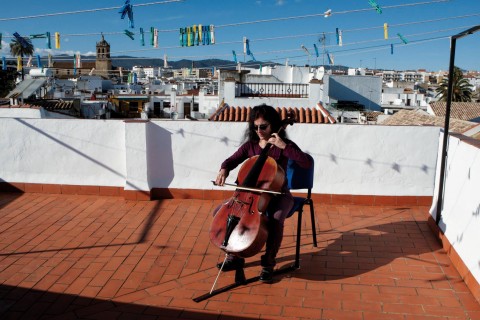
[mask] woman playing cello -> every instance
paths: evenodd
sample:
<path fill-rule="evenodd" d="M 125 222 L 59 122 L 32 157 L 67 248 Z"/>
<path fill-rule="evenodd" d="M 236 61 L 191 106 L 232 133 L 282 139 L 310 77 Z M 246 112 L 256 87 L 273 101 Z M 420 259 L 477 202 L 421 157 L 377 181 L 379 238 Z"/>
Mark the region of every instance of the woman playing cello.
<path fill-rule="evenodd" d="M 272 144 L 268 152 L 268 156 L 274 159 L 278 165 L 286 171 L 288 159 L 292 159 L 300 166 L 306 168 L 311 167 L 311 161 L 303 151 L 292 141 L 287 138 L 285 132 L 282 128 L 283 124 L 279 113 L 272 107 L 264 104 L 253 108 L 248 123 L 248 127 L 245 133 L 245 141 L 236 152 L 224 161 L 218 174 L 215 181 L 217 185 L 223 186 L 230 171 L 250 157 L 260 154 L 262 150 L 268 144 Z M 261 258 L 261 262 L 262 270 L 260 276 L 260 281 L 270 283 L 273 279 L 273 271 L 276 264 L 276 256 L 282 242 L 284 226 L 284 222 L 293 205 L 293 198 L 287 187 L 287 180 L 285 176 L 285 181 L 281 189 L 282 194 L 274 197 L 268 204 L 268 220 L 267 225 L 268 235 L 265 254 Z M 244 259 L 232 254 L 229 254 L 221 270 L 226 271 L 234 270 L 244 265 Z M 218 263 L 216 267 L 221 268 L 222 263 Z"/>

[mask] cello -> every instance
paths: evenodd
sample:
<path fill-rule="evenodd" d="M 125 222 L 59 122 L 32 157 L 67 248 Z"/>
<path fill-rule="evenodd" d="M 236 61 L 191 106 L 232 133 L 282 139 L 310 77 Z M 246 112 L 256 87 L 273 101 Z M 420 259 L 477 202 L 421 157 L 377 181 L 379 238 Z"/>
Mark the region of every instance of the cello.
<path fill-rule="evenodd" d="M 250 257 L 260 252 L 266 241 L 268 235 L 267 226 L 267 219 L 265 212 L 273 195 L 279 194 L 285 179 L 285 173 L 282 167 L 278 165 L 274 159 L 267 155 L 272 145 L 268 142 L 260 154 L 247 159 L 242 165 L 237 176 L 238 184 L 234 193 L 218 210 L 212 222 L 209 232 L 211 243 L 228 253 L 244 258 Z M 290 113 L 282 122 L 282 126 L 277 133 L 294 123 L 294 119 Z"/>

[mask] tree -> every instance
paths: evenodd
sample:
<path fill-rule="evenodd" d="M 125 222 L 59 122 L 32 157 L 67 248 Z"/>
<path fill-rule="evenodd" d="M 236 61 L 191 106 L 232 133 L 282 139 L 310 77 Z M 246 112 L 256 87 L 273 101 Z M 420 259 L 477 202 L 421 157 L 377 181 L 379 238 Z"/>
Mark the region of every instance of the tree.
<path fill-rule="evenodd" d="M 468 80 L 463 77 L 463 73 L 460 68 L 455 66 L 454 69 L 453 79 L 452 102 L 471 102 L 473 92 L 471 86 L 468 81 Z M 437 94 L 436 97 L 440 97 L 440 101 L 447 101 L 448 83 L 448 78 L 444 78 L 441 84 L 436 90 Z"/>
<path fill-rule="evenodd" d="M 13 38 L 10 44 L 10 51 L 11 55 L 17 57 L 21 57 L 23 61 L 23 56 L 29 56 L 33 55 L 34 51 L 34 47 L 31 41 L 28 37 L 24 37 L 26 45 L 21 45 L 23 44 L 16 39 L 18 38 Z M 22 80 L 24 79 L 24 75 L 23 62 L 22 64 L 22 70 L 21 72 L 22 76 Z"/>
<path fill-rule="evenodd" d="M 15 88 L 15 80 L 18 75 L 17 71 L 13 69 L 9 69 L 5 70 L 0 70 L 0 97 L 5 97 L 9 92 Z"/>

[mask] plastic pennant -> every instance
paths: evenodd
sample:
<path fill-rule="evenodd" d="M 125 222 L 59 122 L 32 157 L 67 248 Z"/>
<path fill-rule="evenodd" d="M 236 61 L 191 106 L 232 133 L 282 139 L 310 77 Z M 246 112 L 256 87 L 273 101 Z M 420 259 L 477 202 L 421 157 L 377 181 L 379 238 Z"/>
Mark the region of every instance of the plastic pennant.
<path fill-rule="evenodd" d="M 153 46 L 154 46 L 154 29 L 156 28 L 152 27 L 150 29 L 150 45 Z"/>
<path fill-rule="evenodd" d="M 33 57 L 31 56 L 30 55 L 27 61 L 27 65 L 26 66 L 27 68 L 32 67 L 32 61 Z"/>
<path fill-rule="evenodd" d="M 43 68 L 42 65 L 41 59 L 40 55 L 38 55 L 36 56 L 37 60 L 37 67 L 39 68 Z"/>
<path fill-rule="evenodd" d="M 53 59 L 51 54 L 49 52 L 48 57 L 48 67 L 53 67 Z"/>
<path fill-rule="evenodd" d="M 167 56 L 168 55 L 164 54 L 164 68 L 167 68 L 168 66 Z"/>
<path fill-rule="evenodd" d="M 232 51 L 233 57 L 235 63 L 238 63 L 236 53 L 233 49 Z"/>
<path fill-rule="evenodd" d="M 393 55 L 394 51 L 394 47 L 392 43 L 391 45 L 391 55 Z"/>
<path fill-rule="evenodd" d="M 7 70 L 7 66 L 6 59 L 3 55 L 2 57 L 2 70 Z"/>
<path fill-rule="evenodd" d="M 338 39 L 338 44 L 339 46 L 343 46 L 343 34 L 342 30 L 339 30 Z"/>
<path fill-rule="evenodd" d="M 384 39 L 387 40 L 388 40 L 388 24 L 386 23 L 384 23 Z"/>

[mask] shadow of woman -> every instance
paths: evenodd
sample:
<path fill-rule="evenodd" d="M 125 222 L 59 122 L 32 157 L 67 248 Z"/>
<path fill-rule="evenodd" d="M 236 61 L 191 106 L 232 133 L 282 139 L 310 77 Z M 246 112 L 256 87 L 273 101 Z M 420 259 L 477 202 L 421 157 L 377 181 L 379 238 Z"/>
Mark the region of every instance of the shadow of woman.
<path fill-rule="evenodd" d="M 392 272 L 391 267 L 392 262 L 398 266 L 396 270 L 407 270 L 408 266 L 438 266 L 438 262 L 431 253 L 442 248 L 431 232 L 426 221 L 397 221 L 383 224 L 368 226 L 342 232 L 333 230 L 325 233 L 319 233 L 319 247 L 307 246 L 304 241 L 301 246 L 300 263 L 300 268 L 292 273 L 285 273 L 283 277 L 293 277 L 317 281 L 334 280 L 354 277 L 374 271 L 379 274 Z M 278 269 L 287 268 L 295 258 L 295 254 L 278 257 L 277 262 Z M 286 244 L 292 246 L 294 251 L 295 241 Z M 290 250 L 289 246 L 280 250 Z"/>

